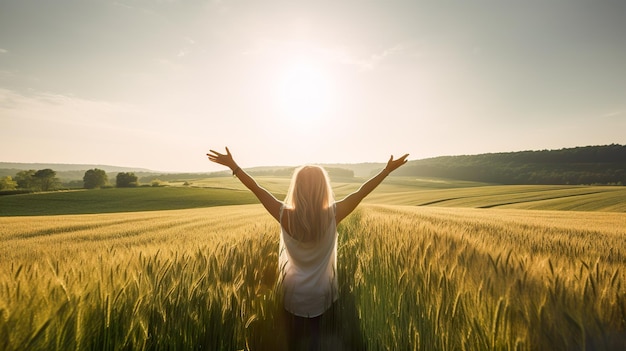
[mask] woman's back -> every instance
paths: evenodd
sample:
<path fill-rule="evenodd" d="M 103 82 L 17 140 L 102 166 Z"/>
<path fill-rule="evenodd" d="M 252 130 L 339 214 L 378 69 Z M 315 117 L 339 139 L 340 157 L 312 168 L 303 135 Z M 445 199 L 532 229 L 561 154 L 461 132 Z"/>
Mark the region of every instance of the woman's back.
<path fill-rule="evenodd" d="M 280 238 L 279 259 L 284 295 L 284 305 L 287 310 L 296 315 L 304 317 L 313 317 L 321 315 L 337 298 L 338 291 L 337 286 L 336 266 L 337 248 L 337 237 L 336 224 L 334 220 L 329 221 L 325 230 L 320 233 L 311 233 L 307 236 L 300 236 L 287 229 L 294 226 L 285 225 L 284 220 L 289 222 L 292 212 L 282 206 L 280 215 L 281 233 Z M 334 218 L 335 206 L 332 206 L 332 218 Z"/>

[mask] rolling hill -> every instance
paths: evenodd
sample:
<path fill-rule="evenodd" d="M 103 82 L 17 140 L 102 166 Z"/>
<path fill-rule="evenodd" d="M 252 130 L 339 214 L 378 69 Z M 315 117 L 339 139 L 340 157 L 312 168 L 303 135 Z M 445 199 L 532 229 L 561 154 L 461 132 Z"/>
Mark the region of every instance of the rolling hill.
<path fill-rule="evenodd" d="M 588 146 L 550 150 L 491 153 L 472 155 L 444 156 L 410 161 L 403 167 L 394 172 L 393 176 L 430 177 L 501 184 L 537 184 L 554 185 L 601 184 L 622 185 L 626 184 L 626 145 L 611 144 L 600 146 Z M 0 176 L 13 176 L 21 170 L 51 168 L 57 172 L 57 176 L 62 182 L 81 181 L 86 170 L 96 168 L 105 170 L 111 178 L 117 172 L 134 172 L 140 178 L 140 182 L 148 182 L 156 178 L 163 180 L 184 180 L 228 175 L 227 171 L 207 173 L 167 173 L 134 167 L 124 167 L 103 165 L 73 164 L 17 163 L 0 162 Z M 336 175 L 343 177 L 357 177 L 366 178 L 384 167 L 385 163 L 358 163 L 354 164 L 321 164 Z M 294 166 L 268 166 L 245 169 L 255 176 L 289 176 Z"/>

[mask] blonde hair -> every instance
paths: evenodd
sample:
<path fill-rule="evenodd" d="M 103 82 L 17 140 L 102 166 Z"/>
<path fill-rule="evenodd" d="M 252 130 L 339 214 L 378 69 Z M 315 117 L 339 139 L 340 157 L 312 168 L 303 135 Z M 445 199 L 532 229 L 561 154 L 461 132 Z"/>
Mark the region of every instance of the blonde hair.
<path fill-rule="evenodd" d="M 319 241 L 331 222 L 335 220 L 334 216 L 334 212 L 331 207 L 334 206 L 334 197 L 327 172 L 322 167 L 313 165 L 300 166 L 295 170 L 284 202 L 286 207 L 290 209 L 289 224 L 289 234 L 298 241 Z"/>

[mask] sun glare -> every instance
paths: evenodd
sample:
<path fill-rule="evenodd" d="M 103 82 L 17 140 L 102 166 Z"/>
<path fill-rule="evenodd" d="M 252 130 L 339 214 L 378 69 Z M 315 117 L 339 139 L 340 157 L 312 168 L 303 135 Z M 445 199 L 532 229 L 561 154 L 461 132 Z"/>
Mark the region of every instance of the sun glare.
<path fill-rule="evenodd" d="M 299 123 L 311 123 L 323 117 L 329 110 L 332 100 L 332 85 L 329 77 L 322 67 L 311 63 L 302 61 L 286 67 L 279 79 L 279 83 L 276 97 L 278 106 L 283 114 L 288 120 L 295 121 Z"/>

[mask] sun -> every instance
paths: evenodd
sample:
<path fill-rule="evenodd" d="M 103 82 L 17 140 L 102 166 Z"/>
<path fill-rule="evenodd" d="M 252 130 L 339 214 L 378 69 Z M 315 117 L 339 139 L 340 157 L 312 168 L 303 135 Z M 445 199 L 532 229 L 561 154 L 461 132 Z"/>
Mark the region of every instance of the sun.
<path fill-rule="evenodd" d="M 301 123 L 310 122 L 321 119 L 328 113 L 332 103 L 333 97 L 333 89 L 332 82 L 327 71 L 324 70 L 322 65 L 303 60 L 295 62 L 290 65 L 286 66 L 279 77 L 278 86 L 276 93 L 276 98 L 278 106 L 282 114 L 289 120 L 296 121 Z"/>

